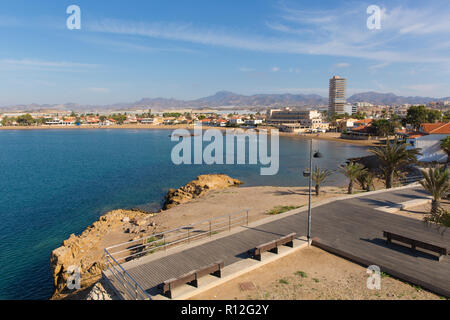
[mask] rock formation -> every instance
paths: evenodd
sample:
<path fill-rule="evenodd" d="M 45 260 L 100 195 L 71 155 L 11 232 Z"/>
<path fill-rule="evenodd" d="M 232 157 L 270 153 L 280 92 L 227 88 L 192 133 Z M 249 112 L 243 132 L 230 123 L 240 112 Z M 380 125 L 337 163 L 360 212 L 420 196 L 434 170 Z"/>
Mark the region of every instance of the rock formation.
<path fill-rule="evenodd" d="M 105 238 L 112 238 L 114 234 L 118 235 L 126 233 L 130 233 L 129 237 L 139 237 L 139 233 L 151 231 L 152 223 L 149 219 L 152 215 L 146 214 L 141 212 L 124 210 L 114 210 L 100 217 L 100 219 L 87 228 L 81 235 L 77 236 L 73 234 L 68 239 L 63 242 L 62 246 L 52 251 L 50 259 L 50 265 L 53 278 L 55 291 L 54 298 L 69 292 L 67 288 L 67 281 L 71 275 L 71 268 L 79 268 L 82 289 L 98 281 L 101 275 L 101 271 L 105 269 L 105 258 L 103 249 L 113 243 L 119 242 L 128 240 L 116 240 L 111 243 L 111 240 Z"/>
<path fill-rule="evenodd" d="M 221 174 L 210 174 L 206 175 L 201 175 L 197 177 L 197 179 L 190 182 L 184 186 L 178 189 L 169 189 L 168 193 L 165 197 L 165 202 L 163 208 L 165 210 L 169 209 L 177 205 L 188 202 L 206 193 L 211 190 L 222 189 L 227 188 L 233 186 L 238 186 L 242 184 L 242 182 L 236 179 L 231 178 L 227 175 Z"/>

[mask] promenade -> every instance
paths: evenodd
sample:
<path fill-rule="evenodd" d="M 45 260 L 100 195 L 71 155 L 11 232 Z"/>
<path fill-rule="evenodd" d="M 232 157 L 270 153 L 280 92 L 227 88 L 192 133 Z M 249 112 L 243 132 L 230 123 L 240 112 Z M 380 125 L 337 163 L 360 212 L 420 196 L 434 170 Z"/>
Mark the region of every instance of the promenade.
<path fill-rule="evenodd" d="M 333 253 L 341 255 L 363 265 L 377 264 L 385 272 L 446 297 L 450 297 L 450 259 L 446 256 L 440 263 L 430 254 L 419 251 L 413 252 L 405 246 L 395 245 L 387 246 L 383 238 L 383 229 L 423 241 L 450 248 L 450 233 L 441 234 L 434 228 L 429 228 L 421 221 L 378 210 L 379 207 L 393 206 L 416 199 L 425 199 L 428 195 L 419 187 L 413 187 L 393 189 L 387 191 L 364 194 L 340 200 L 328 200 L 323 204 L 314 207 L 312 213 L 312 237 L 318 237 L 323 248 Z M 155 298 L 161 297 L 157 286 L 165 280 L 178 277 L 188 272 L 222 259 L 227 269 L 251 259 L 246 252 L 258 245 L 278 238 L 295 231 L 299 237 L 306 235 L 307 225 L 307 211 L 303 208 L 291 212 L 252 223 L 248 226 L 241 227 L 208 240 L 177 247 L 122 264 L 122 266 L 139 284 L 149 295 Z M 119 294 L 123 291 L 115 278 L 107 271 L 105 276 Z"/>

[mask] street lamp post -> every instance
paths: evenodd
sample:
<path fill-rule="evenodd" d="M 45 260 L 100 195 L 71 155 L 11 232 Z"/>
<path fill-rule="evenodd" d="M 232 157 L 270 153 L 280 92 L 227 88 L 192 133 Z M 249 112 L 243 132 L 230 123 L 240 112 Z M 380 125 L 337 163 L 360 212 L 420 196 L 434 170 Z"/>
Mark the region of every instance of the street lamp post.
<path fill-rule="evenodd" d="M 308 211 L 308 217 L 307 236 L 308 244 L 311 245 L 311 203 L 312 175 L 312 159 L 313 145 L 313 141 L 311 138 L 310 143 L 310 159 L 309 178 L 309 192 Z"/>
<path fill-rule="evenodd" d="M 307 232 L 307 236 L 308 244 L 311 245 L 311 206 L 312 186 L 312 162 L 313 157 L 316 158 L 321 158 L 322 154 L 319 152 L 315 152 L 313 156 L 313 139 L 311 139 L 310 142 L 310 153 L 309 174 L 309 191 L 308 212 L 308 219 Z"/>

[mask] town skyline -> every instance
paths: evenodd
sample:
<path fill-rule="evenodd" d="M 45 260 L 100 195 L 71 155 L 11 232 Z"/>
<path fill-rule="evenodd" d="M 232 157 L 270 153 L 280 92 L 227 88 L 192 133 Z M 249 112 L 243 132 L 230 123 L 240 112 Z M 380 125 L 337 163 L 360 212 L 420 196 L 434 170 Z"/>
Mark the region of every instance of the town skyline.
<path fill-rule="evenodd" d="M 71 102 L 52 104 L 39 104 L 35 103 L 27 104 L 17 104 L 5 106 L 0 106 L 0 111 L 23 110 L 35 110 L 41 108 L 67 108 L 76 111 L 78 107 L 82 111 L 89 107 L 102 109 L 133 108 L 141 109 L 145 106 L 152 107 L 157 110 L 180 108 L 187 108 L 198 109 L 211 107 L 216 108 L 223 108 L 230 107 L 234 108 L 257 107 L 269 107 L 279 105 L 298 107 L 311 107 L 326 106 L 328 102 L 328 97 L 316 94 L 303 94 L 299 93 L 295 94 L 286 93 L 280 94 L 266 94 L 244 95 L 224 90 L 221 90 L 212 95 L 192 100 L 185 100 L 161 97 L 151 98 L 144 98 L 130 102 L 119 102 L 105 105 L 85 104 L 79 104 L 75 102 Z M 353 104 L 360 102 L 369 103 L 377 105 L 424 105 L 435 102 L 446 102 L 450 101 L 450 97 L 429 97 L 411 96 L 407 97 L 403 96 L 399 96 L 392 93 L 382 93 L 373 91 L 356 93 L 346 98 L 347 102 Z M 230 104 L 227 100 L 231 100 L 241 98 L 247 100 L 243 103 Z M 259 101 L 267 100 L 266 103 Z"/>

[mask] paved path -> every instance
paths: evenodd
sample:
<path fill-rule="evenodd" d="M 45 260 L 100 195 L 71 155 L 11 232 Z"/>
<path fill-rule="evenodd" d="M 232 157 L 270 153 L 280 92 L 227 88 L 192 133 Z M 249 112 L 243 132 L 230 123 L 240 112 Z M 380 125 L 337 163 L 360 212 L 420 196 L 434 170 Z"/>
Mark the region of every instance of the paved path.
<path fill-rule="evenodd" d="M 428 196 L 419 187 L 395 190 L 332 202 L 313 208 L 312 221 L 312 236 L 320 238 L 323 243 L 340 253 L 355 257 L 362 261 L 377 265 L 406 280 L 414 281 L 424 287 L 445 296 L 450 296 L 450 256 L 439 262 L 430 255 L 423 253 L 413 253 L 407 248 L 396 245 L 386 246 L 382 238 L 382 230 L 387 230 L 450 248 L 450 230 L 441 236 L 437 230 L 429 228 L 421 221 L 380 211 L 375 208 L 399 203 Z M 247 251 L 258 245 L 293 232 L 301 236 L 306 235 L 307 211 L 280 218 L 276 220 L 253 227 L 248 227 L 242 231 L 197 245 L 144 263 L 145 257 L 123 265 L 131 276 L 136 279 L 145 290 L 153 295 L 157 292 L 156 286 L 164 281 L 184 274 L 218 260 L 223 260 L 226 266 L 247 258 Z"/>

